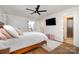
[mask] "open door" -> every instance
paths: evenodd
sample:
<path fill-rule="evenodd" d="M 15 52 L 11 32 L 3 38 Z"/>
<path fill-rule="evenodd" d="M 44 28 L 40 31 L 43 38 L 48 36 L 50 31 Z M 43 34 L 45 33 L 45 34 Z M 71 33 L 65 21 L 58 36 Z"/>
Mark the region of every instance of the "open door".
<path fill-rule="evenodd" d="M 64 24 L 65 22 L 64 29 L 64 42 L 71 44 L 73 44 L 73 17 L 69 16 L 71 17 L 67 16 L 65 18 Z"/>
<path fill-rule="evenodd" d="M 67 38 L 73 38 L 73 17 L 69 18 L 67 18 Z"/>

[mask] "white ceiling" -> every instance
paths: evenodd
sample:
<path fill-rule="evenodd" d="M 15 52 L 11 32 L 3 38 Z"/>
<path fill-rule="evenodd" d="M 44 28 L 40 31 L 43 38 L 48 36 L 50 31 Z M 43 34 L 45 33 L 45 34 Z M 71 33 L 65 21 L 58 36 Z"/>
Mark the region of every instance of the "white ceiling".
<path fill-rule="evenodd" d="M 76 5 L 42 5 L 40 6 L 40 10 L 47 10 L 47 12 L 41 12 L 41 15 L 40 16 L 37 14 L 30 15 L 32 14 L 29 14 L 33 12 L 31 11 L 26 10 L 26 8 L 32 9 L 35 10 L 36 6 L 37 5 L 1 5 L 0 7 L 3 8 L 6 13 L 9 14 L 21 16 L 28 16 L 33 17 L 47 16 L 57 12 L 59 12 L 66 9 L 74 7 L 76 7 Z"/>

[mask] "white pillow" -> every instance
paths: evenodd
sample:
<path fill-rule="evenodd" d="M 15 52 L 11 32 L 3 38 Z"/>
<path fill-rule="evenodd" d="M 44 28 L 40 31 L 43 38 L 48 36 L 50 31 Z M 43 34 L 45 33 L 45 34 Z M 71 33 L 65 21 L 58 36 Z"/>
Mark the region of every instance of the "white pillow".
<path fill-rule="evenodd" d="M 12 35 L 12 36 L 17 38 L 19 36 L 15 29 L 11 26 L 9 25 L 5 25 L 3 26 L 6 31 L 11 35 Z"/>
<path fill-rule="evenodd" d="M 17 28 L 14 29 L 17 31 L 18 35 L 23 35 L 23 32 Z"/>

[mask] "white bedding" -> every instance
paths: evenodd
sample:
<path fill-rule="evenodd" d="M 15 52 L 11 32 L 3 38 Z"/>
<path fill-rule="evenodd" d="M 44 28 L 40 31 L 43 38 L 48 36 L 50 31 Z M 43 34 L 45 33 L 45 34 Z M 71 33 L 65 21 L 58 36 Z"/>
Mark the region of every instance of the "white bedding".
<path fill-rule="evenodd" d="M 39 40 L 37 39 L 43 40 L 41 39 L 47 40 L 48 39 L 46 35 L 40 32 L 23 32 L 23 35 L 19 36 L 19 38 L 23 38 L 32 39 L 36 39 Z"/>
<path fill-rule="evenodd" d="M 44 40 L 48 39 L 47 36 L 46 37 L 43 33 L 37 32 L 25 32 L 22 36 L 18 36 L 20 37 L 18 38 L 9 39 L 3 42 L 5 43 L 1 43 L 4 45 L 2 46 L 9 47 L 10 48 L 10 52 L 17 50 L 22 48 L 27 47 L 31 45 L 33 45 L 39 43 Z"/>

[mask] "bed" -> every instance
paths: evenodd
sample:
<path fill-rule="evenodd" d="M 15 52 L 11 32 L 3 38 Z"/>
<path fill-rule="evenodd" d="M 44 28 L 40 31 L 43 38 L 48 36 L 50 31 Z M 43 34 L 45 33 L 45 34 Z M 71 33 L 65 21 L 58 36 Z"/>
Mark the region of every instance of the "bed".
<path fill-rule="evenodd" d="M 15 38 L 9 39 L 5 41 L 0 42 L 0 45 L 2 42 L 3 46 L 4 46 L 8 48 L 10 48 L 10 54 L 21 54 L 26 53 L 36 48 L 40 47 L 48 42 L 45 41 L 48 39 L 46 35 L 45 37 L 45 34 L 38 32 L 24 32 L 23 35 L 19 36 L 19 38 Z"/>
<path fill-rule="evenodd" d="M 22 35 L 18 35 L 17 31 L 11 26 L 6 27 L 8 30 L 7 32 L 9 33 L 10 32 L 10 34 L 11 34 L 15 36 L 15 38 L 7 39 L 7 40 L 0 40 L 0 50 L 4 48 L 9 48 L 10 50 L 9 52 L 10 54 L 22 54 L 22 53 L 27 53 L 29 51 L 42 46 L 43 45 L 47 43 L 47 39 L 48 39 L 46 35 L 40 32 L 23 32 L 23 34 Z M 3 22 L 0 22 L 0 25 L 3 26 L 3 25 L 5 26 Z M 10 31 L 8 32 L 8 31 Z M 5 28 L 5 27 L 4 27 Z M 5 30 L 6 30 L 6 29 Z M 14 34 L 15 34 L 15 35 Z M 17 36 L 17 37 L 16 36 Z M 5 50 L 5 49 L 4 49 Z"/>

